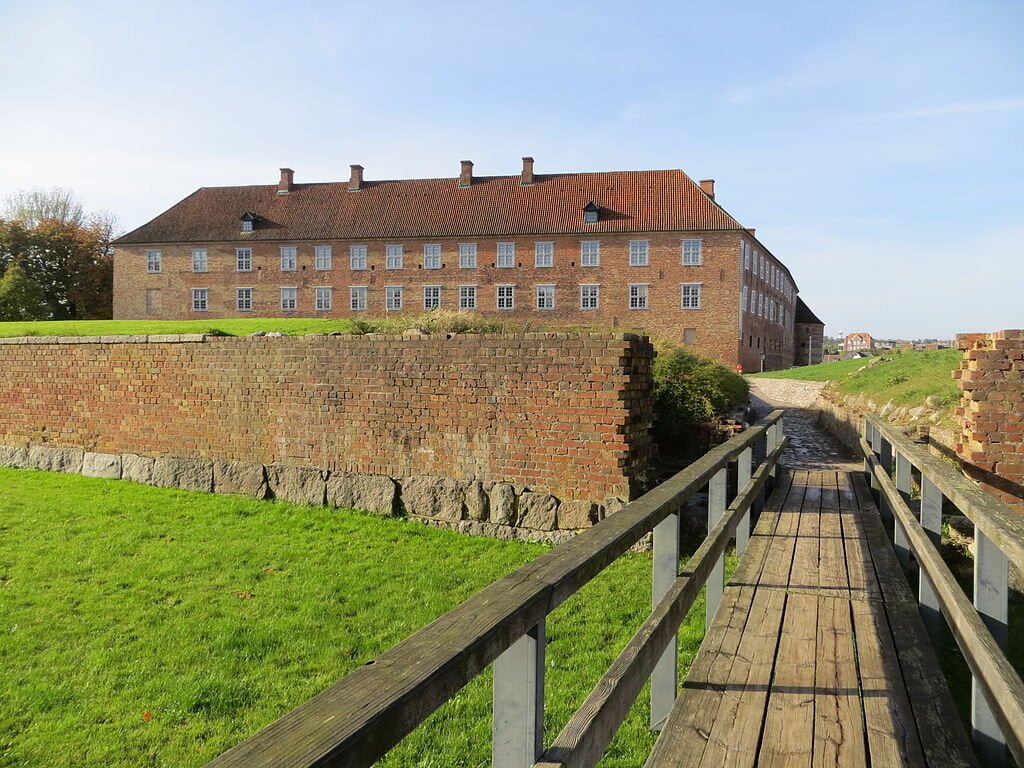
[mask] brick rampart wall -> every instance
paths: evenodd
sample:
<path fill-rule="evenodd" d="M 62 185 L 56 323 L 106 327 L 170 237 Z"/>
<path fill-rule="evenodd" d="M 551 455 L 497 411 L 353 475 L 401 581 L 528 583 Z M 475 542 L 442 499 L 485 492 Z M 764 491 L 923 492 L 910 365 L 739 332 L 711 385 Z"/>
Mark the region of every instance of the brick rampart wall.
<path fill-rule="evenodd" d="M 991 492 L 1024 514 L 1024 330 L 1007 330 L 989 334 L 966 334 L 958 337 L 958 345 L 965 353 L 960 369 L 953 372 L 962 389 L 962 405 L 957 410 L 962 426 L 962 437 L 956 448 L 969 472 Z"/>
<path fill-rule="evenodd" d="M 471 482 L 487 491 L 496 482 L 555 496 L 560 502 L 629 499 L 642 486 L 650 449 L 652 347 L 646 338 L 619 334 L 526 333 L 517 335 L 339 336 L 218 338 L 199 336 L 0 340 L 0 442 L 9 446 L 45 446 L 71 448 L 113 456 L 126 454 L 318 468 L 323 480 L 332 474 L 394 478 L 434 477 L 456 480 L 463 494 Z"/>

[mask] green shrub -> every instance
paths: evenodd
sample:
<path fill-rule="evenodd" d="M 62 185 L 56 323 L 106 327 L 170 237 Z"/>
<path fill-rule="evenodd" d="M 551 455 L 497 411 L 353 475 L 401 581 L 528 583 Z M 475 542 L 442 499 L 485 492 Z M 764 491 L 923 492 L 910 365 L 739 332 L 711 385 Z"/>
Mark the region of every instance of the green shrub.
<path fill-rule="evenodd" d="M 705 423 L 745 403 L 748 396 L 749 386 L 744 378 L 723 364 L 683 348 L 669 346 L 659 349 L 653 365 L 654 380 L 655 434 L 669 437 L 683 427 Z"/>

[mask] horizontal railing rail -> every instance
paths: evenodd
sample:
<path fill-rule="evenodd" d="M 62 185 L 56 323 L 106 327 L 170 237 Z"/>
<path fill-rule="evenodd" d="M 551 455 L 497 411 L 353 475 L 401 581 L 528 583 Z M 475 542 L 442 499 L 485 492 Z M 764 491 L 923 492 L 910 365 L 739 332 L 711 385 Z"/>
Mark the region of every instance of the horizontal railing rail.
<path fill-rule="evenodd" d="M 750 537 L 751 513 L 759 512 L 784 443 L 781 411 L 775 411 L 765 419 L 702 456 L 679 473 L 589 529 L 496 582 L 208 764 L 208 768 L 293 768 L 371 765 L 489 665 L 494 662 L 492 764 L 500 768 L 528 768 L 537 765 L 593 766 L 648 678 L 652 681 L 652 725 L 656 727 L 666 718 L 677 693 L 677 632 L 683 618 L 706 582 L 709 624 L 724 590 L 724 553 L 733 530 L 741 553 Z M 653 572 L 654 611 L 547 752 L 543 748 L 543 709 L 545 622 L 546 616 L 650 532 L 654 533 Z M 709 534 L 680 577 L 679 570 L 679 513 L 686 501 L 707 486 Z M 726 500 L 729 463 L 737 463 L 737 496 L 730 505 Z"/>
<path fill-rule="evenodd" d="M 962 475 L 957 468 L 931 455 L 925 445 L 918 444 L 879 418 L 870 414 L 865 421 L 865 436 L 860 442 L 873 489 L 879 493 L 879 508 L 893 531 L 893 544 L 904 565 L 912 554 L 919 567 L 918 601 L 923 618 L 934 640 L 940 637 L 944 618 L 972 673 L 972 729 L 975 748 L 986 766 L 1005 765 L 1007 748 L 1019 765 L 1024 766 L 1024 683 L 1005 653 L 1008 641 L 1008 562 L 1024 565 L 1024 521 L 998 499 L 986 493 Z M 975 525 L 973 605 L 939 553 L 944 498 Z M 913 467 L 920 473 L 920 501 L 915 504 L 911 497 Z"/>

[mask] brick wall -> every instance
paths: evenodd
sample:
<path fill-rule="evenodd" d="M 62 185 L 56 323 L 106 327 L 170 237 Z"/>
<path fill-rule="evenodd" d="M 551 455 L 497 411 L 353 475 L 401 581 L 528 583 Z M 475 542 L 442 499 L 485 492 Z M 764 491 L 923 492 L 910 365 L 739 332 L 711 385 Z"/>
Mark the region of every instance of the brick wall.
<path fill-rule="evenodd" d="M 195 336 L 0 340 L 0 444 L 61 446 L 114 455 L 132 453 L 316 467 L 331 472 L 399 478 L 432 476 L 487 483 L 505 481 L 569 500 L 629 499 L 643 482 L 650 450 L 652 348 L 646 338 L 619 334 L 526 334 L 517 335 L 248 337 L 226 338 Z"/>
<path fill-rule="evenodd" d="M 742 363 L 747 370 L 758 370 L 762 349 L 766 354 L 766 369 L 783 368 L 792 364 L 792 333 L 780 324 L 743 312 L 744 340 L 740 346 L 740 316 L 741 234 L 734 232 L 655 232 L 588 237 L 540 234 L 527 238 L 480 237 L 468 239 L 477 244 L 477 269 L 459 268 L 459 240 L 448 238 L 409 238 L 402 241 L 404 260 L 403 269 L 387 269 L 385 247 L 394 241 L 347 241 L 301 242 L 249 241 L 118 246 L 114 256 L 114 318 L 192 319 L 249 316 L 337 317 L 385 316 L 385 287 L 402 286 L 405 314 L 423 313 L 423 286 L 441 286 L 441 308 L 457 310 L 459 285 L 477 285 L 477 314 L 520 322 L 585 325 L 639 331 L 682 344 L 691 338 L 693 347 L 731 366 Z M 701 266 L 682 265 L 681 243 L 686 237 L 703 240 Z M 702 308 L 681 309 L 680 286 L 685 283 L 702 284 Z M 649 266 L 637 267 L 629 265 L 629 240 L 641 239 L 649 241 Z M 600 266 L 584 268 L 580 262 L 581 240 L 600 240 Z M 539 284 L 556 284 L 555 308 L 551 310 L 537 310 L 535 291 Z M 599 307 L 595 310 L 580 310 L 580 284 L 600 285 Z M 649 285 L 649 309 L 630 310 L 629 284 Z M 554 267 L 536 267 L 534 249 L 536 241 L 554 243 Z M 497 242 L 515 242 L 515 268 L 497 268 Z M 349 266 L 349 246 L 356 244 L 367 245 L 367 270 L 352 271 Z M 368 306 L 365 312 L 352 312 L 348 301 L 351 286 L 367 287 Z M 512 310 L 497 310 L 496 286 L 515 285 L 515 304 Z M 424 244 L 441 244 L 441 269 L 422 268 Z M 333 306 L 329 312 L 314 309 L 314 287 L 333 287 Z M 328 272 L 315 270 L 314 246 L 329 245 L 332 249 L 332 268 Z M 281 272 L 280 247 L 293 244 L 298 250 L 296 271 Z M 235 247 L 252 248 L 252 272 L 236 271 Z M 145 252 L 149 247 L 162 251 L 162 273 L 147 274 Z M 253 311 L 236 310 L 235 288 L 253 288 Z M 285 312 L 280 309 L 280 288 L 297 288 L 297 310 Z M 208 288 L 209 310 L 192 311 L 191 288 Z M 207 249 L 208 272 L 192 272 L 191 249 Z M 766 281 L 747 270 L 747 286 L 782 299 Z M 793 309 L 790 305 L 788 326 L 791 330 Z"/>
<path fill-rule="evenodd" d="M 962 435 L 957 450 L 969 473 L 991 492 L 1024 513 L 1024 330 L 1007 330 L 989 334 L 966 334 L 958 337 L 958 345 L 965 353 L 960 369 L 953 372 L 962 390 L 962 405 L 956 412 L 961 417 Z"/>

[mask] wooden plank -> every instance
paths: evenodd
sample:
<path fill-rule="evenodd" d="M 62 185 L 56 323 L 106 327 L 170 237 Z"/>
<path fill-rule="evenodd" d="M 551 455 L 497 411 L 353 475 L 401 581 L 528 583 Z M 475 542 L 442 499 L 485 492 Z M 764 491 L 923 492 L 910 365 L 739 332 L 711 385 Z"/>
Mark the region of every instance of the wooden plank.
<path fill-rule="evenodd" d="M 809 594 L 788 594 L 786 602 L 784 622 L 778 648 L 776 664 L 768 704 L 758 763 L 766 765 L 808 765 L 811 760 L 814 741 L 814 711 L 818 600 Z"/>
<path fill-rule="evenodd" d="M 816 768 L 856 768 L 867 765 L 864 736 L 864 727 L 851 614 L 849 600 L 823 596 L 818 601 L 817 653 L 815 673 L 814 748 L 812 765 Z"/>
<path fill-rule="evenodd" d="M 837 484 L 839 492 L 840 520 L 843 533 L 848 584 L 851 596 L 856 599 L 881 599 L 881 594 L 875 574 L 873 561 L 867 547 L 863 526 L 858 510 L 858 497 L 848 473 L 838 473 Z"/>
<path fill-rule="evenodd" d="M 829 471 L 821 473 L 822 491 L 822 503 L 819 518 L 819 586 L 825 595 L 849 598 L 850 593 L 838 492 L 836 472 Z"/>
<path fill-rule="evenodd" d="M 778 480 L 776 487 L 766 505 L 751 536 L 747 549 L 728 583 L 730 585 L 742 585 L 756 583 L 765 562 L 768 550 L 780 516 L 780 510 L 792 488 L 794 472 L 784 471 Z"/>
<path fill-rule="evenodd" d="M 963 730 L 946 681 L 927 635 L 912 594 L 891 548 L 885 546 L 886 536 L 864 478 L 858 475 L 853 478 L 853 485 L 862 504 L 862 519 L 884 596 L 887 617 L 893 629 L 893 637 L 924 751 L 930 763 L 959 766 L 974 765 L 976 759 Z M 967 634 L 972 635 L 983 626 L 969 601 L 919 524 L 905 505 L 891 480 L 881 478 L 882 492 L 889 491 L 894 513 L 902 518 L 911 548 L 923 571 L 934 572 L 942 585 L 935 586 L 945 614 L 944 596 L 950 600 L 950 610 L 957 610 Z M 1017 676 L 1016 686 L 1000 690 L 1001 702 L 1024 715 L 1024 687 Z M 995 673 L 995 678 L 1007 684 L 1005 676 L 1011 670 L 1004 668 L 1003 673 Z M 962 638 L 954 628 L 954 635 L 961 644 Z M 997 647 L 993 641 L 988 653 Z M 973 624 L 974 631 L 966 627 Z"/>

